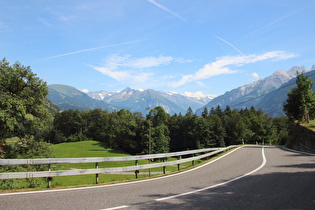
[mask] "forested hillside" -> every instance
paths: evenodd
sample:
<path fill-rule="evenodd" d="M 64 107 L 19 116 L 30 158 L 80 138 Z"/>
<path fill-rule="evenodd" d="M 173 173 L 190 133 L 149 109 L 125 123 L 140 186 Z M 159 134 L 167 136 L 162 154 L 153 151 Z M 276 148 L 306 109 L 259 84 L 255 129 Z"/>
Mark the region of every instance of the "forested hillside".
<path fill-rule="evenodd" d="M 103 101 L 97 100 L 91 98 L 86 94 L 70 86 L 64 85 L 60 85 L 54 84 L 56 85 L 49 85 L 48 87 L 48 91 L 49 93 L 47 97 L 50 101 L 57 105 L 61 110 L 78 109 L 78 110 L 93 109 L 98 108 L 111 111 L 118 109 L 115 106 L 108 104 Z"/>

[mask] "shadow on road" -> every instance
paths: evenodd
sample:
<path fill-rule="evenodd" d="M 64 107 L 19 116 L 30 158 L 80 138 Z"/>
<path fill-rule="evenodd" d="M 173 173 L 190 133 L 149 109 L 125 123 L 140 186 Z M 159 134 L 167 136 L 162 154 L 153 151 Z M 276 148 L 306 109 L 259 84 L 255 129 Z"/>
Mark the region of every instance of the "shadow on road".
<path fill-rule="evenodd" d="M 137 204 L 135 206 L 131 206 L 131 209 L 311 209 L 315 209 L 315 171 L 313 172 L 281 173 L 277 173 L 249 176 L 222 186 L 192 194 L 179 197 L 168 200 Z M 300 165 L 295 165 L 295 167 L 314 168 L 314 164 L 302 164 Z M 164 197 L 172 196 L 172 194 L 166 195 L 157 195 L 151 195 L 154 199 Z M 197 189 L 191 189 L 192 191 Z"/>

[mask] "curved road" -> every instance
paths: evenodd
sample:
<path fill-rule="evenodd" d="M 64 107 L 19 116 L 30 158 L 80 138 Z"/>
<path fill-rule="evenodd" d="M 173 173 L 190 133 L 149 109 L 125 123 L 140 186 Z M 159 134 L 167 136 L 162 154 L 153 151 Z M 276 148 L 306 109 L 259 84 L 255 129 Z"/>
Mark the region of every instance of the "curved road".
<path fill-rule="evenodd" d="M 126 183 L 76 189 L 39 191 L 35 192 L 21 193 L 0 194 L 0 209 L 100 209 L 315 209 L 315 156 L 286 150 L 276 146 L 245 146 L 232 151 L 224 156 L 192 170 L 177 174 L 148 180 Z"/>

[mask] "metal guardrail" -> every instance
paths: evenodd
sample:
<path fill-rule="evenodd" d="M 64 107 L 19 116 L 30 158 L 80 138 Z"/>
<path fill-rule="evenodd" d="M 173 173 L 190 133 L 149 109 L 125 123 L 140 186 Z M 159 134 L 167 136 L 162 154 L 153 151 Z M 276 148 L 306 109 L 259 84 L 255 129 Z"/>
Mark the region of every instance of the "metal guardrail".
<path fill-rule="evenodd" d="M 230 149 L 237 146 L 228 146 L 230 147 L 218 148 L 211 148 L 194 150 L 178 152 L 144 155 L 129 156 L 117 157 L 106 157 L 84 158 L 54 158 L 32 159 L 0 159 L 0 166 L 5 165 L 48 165 L 48 171 L 26 172 L 20 172 L 0 173 L 0 179 L 32 178 L 47 177 L 49 181 L 48 186 L 50 188 L 50 181 L 51 177 L 77 175 L 96 174 L 96 183 L 98 183 L 98 174 L 102 173 L 109 174 L 113 173 L 122 172 L 135 171 L 137 177 L 138 170 L 155 168 L 158 167 L 163 167 L 163 173 L 167 172 L 166 171 L 166 166 L 174 165 L 178 164 L 178 170 L 180 170 L 180 164 L 185 162 L 194 161 L 200 159 L 206 158 Z M 77 169 L 69 170 L 51 171 L 50 168 L 51 164 L 65 164 L 68 163 L 96 163 L 96 169 Z M 136 165 L 132 166 L 109 168 L 98 168 L 98 163 L 103 162 L 131 161 L 132 161 L 132 160 L 136 160 Z M 168 157 L 177 157 L 178 160 L 173 161 L 156 163 L 150 164 L 138 165 L 138 160 L 162 159 L 164 160 Z M 202 154 L 200 155 L 181 159 L 182 156 L 189 155 L 194 155 L 197 154 Z"/>

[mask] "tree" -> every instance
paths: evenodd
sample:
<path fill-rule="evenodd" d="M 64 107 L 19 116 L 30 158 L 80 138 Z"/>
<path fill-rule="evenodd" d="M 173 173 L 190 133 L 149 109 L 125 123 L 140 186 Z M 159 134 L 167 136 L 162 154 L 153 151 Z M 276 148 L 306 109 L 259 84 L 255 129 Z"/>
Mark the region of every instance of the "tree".
<path fill-rule="evenodd" d="M 313 90 L 312 92 L 313 81 L 306 76 L 302 73 L 297 72 L 296 87 L 293 87 L 288 93 L 288 97 L 283 107 L 283 109 L 287 116 L 292 120 L 305 121 L 309 124 L 310 118 L 314 118 L 315 112 L 315 93 Z"/>
<path fill-rule="evenodd" d="M 164 153 L 169 151 L 170 138 L 170 134 L 169 129 L 167 125 L 170 117 L 168 113 L 166 113 L 164 109 L 162 107 L 158 106 L 153 109 L 151 109 L 148 115 L 146 120 L 147 122 L 147 130 L 144 135 L 145 139 L 145 143 L 147 146 L 147 150 L 145 147 L 144 152 L 153 154 L 156 153 Z"/>
<path fill-rule="evenodd" d="M 0 61 L 0 140 L 12 135 L 17 136 L 21 139 L 33 136 L 36 130 L 44 127 L 47 120 L 51 119 L 51 115 L 48 110 L 44 106 L 45 98 L 48 93 L 47 84 L 39 78 L 32 72 L 30 67 L 24 66 L 17 62 L 11 66 L 9 62 L 5 59 Z"/>
<path fill-rule="evenodd" d="M 189 107 L 186 114 L 188 116 L 192 116 L 194 114 L 193 111 L 191 107 Z"/>
<path fill-rule="evenodd" d="M 209 114 L 208 108 L 206 107 L 205 106 L 203 113 L 202 111 L 202 115 L 200 115 L 204 118 L 207 118 Z"/>

